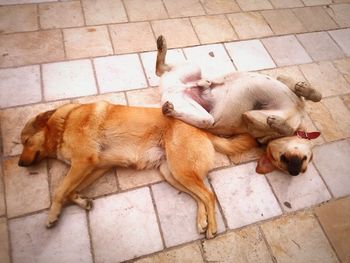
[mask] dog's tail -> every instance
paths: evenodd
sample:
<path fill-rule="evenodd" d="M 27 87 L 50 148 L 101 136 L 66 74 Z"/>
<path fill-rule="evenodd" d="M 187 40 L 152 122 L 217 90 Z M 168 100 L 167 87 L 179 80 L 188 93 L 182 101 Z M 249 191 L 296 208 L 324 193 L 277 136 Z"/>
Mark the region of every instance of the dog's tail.
<path fill-rule="evenodd" d="M 235 137 L 227 138 L 220 137 L 210 134 L 208 134 L 209 138 L 212 142 L 216 151 L 228 155 L 235 155 L 251 149 L 257 146 L 257 142 L 256 142 L 255 138 L 254 138 L 248 134 L 242 134 L 234 136 Z"/>
<path fill-rule="evenodd" d="M 157 38 L 157 51 L 156 70 L 156 75 L 160 77 L 165 71 L 169 71 L 170 70 L 170 66 L 165 63 L 165 59 L 167 51 L 167 47 L 165 38 L 161 35 Z"/>

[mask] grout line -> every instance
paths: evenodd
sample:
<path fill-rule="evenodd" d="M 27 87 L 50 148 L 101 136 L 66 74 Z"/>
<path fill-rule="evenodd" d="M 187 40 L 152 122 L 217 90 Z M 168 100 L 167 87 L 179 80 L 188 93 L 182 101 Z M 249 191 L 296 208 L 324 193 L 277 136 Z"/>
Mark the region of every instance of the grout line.
<path fill-rule="evenodd" d="M 36 4 L 36 13 L 37 17 L 38 31 L 41 31 L 42 29 L 41 25 L 40 12 L 39 4 Z"/>
<path fill-rule="evenodd" d="M 120 0 L 122 4 L 123 9 L 126 16 L 127 22 L 125 23 L 130 22 L 131 22 L 129 16 L 128 12 L 127 11 L 126 4 L 125 6 L 124 0 Z"/>
<path fill-rule="evenodd" d="M 233 65 L 233 66 L 236 72 L 237 70 L 238 72 L 238 68 L 235 63 L 228 50 L 226 45 L 224 44 L 228 44 L 232 42 L 228 42 L 226 43 L 222 43 L 222 45 L 228 57 Z"/>
<path fill-rule="evenodd" d="M 159 0 L 161 1 L 166 13 L 168 18 L 170 18 L 170 16 L 167 6 L 165 4 L 164 0 Z"/>
<path fill-rule="evenodd" d="M 101 93 L 99 84 L 97 76 L 96 67 L 95 62 L 94 64 L 94 59 L 92 58 L 88 59 L 90 60 L 93 72 L 93 74 L 94 78 L 97 91 L 97 94 L 100 95 Z M 82 96 L 85 97 L 87 96 Z"/>
<path fill-rule="evenodd" d="M 79 0 L 81 13 L 82 13 L 84 24 L 84 26 L 87 26 L 85 12 L 82 0 Z"/>
<path fill-rule="evenodd" d="M 59 30 L 61 34 L 62 45 L 64 54 L 64 58 L 63 60 L 59 60 L 58 62 L 68 61 L 67 60 L 68 58 L 67 53 L 66 46 L 65 42 L 66 43 L 64 35 L 64 30 L 62 29 Z M 46 63 L 50 63 L 50 62 L 46 62 Z M 56 63 L 58 61 L 55 61 Z M 53 63 L 55 62 L 51 62 L 52 63 Z M 44 64 L 45 64 L 45 63 L 41 63 Z"/>
<path fill-rule="evenodd" d="M 227 20 L 229 24 L 233 30 L 234 34 L 234 37 L 237 39 L 232 41 L 236 41 L 240 39 L 238 33 L 235 28 L 233 24 L 228 17 L 228 14 L 223 14 L 224 18 L 225 16 L 226 22 Z M 226 41 L 222 42 L 222 43 L 226 43 L 224 42 Z"/>
<path fill-rule="evenodd" d="M 39 64 L 40 84 L 41 99 L 40 103 L 44 102 L 45 98 L 44 82 L 43 77 L 43 65 L 41 64 Z"/>
<path fill-rule="evenodd" d="M 109 37 L 109 41 L 110 41 L 113 53 L 114 54 L 116 54 L 116 46 L 115 48 L 114 44 L 111 31 L 110 26 L 111 25 L 106 25 L 107 29 L 108 37 Z"/>
<path fill-rule="evenodd" d="M 95 261 L 95 255 L 93 243 L 92 236 L 91 226 L 90 222 L 90 218 L 89 214 L 90 212 L 85 210 L 86 222 L 88 233 L 89 242 L 90 246 L 90 251 L 92 259 L 92 263 L 95 263 L 96 259 Z"/>
<path fill-rule="evenodd" d="M 277 263 L 277 260 L 273 253 L 272 249 L 270 245 L 267 240 L 266 236 L 261 226 L 262 225 L 258 225 L 258 230 L 260 233 L 267 248 L 271 258 L 272 262 Z"/>
<path fill-rule="evenodd" d="M 195 29 L 195 28 L 192 21 L 191 17 L 189 17 L 187 18 L 190 23 L 192 29 L 195 34 L 196 37 L 198 41 L 199 45 L 204 45 L 206 44 L 201 42 L 203 41 L 201 41 L 197 32 Z"/>
<path fill-rule="evenodd" d="M 338 29 L 332 30 L 333 29 L 324 31 L 331 39 L 332 40 L 333 40 L 336 45 L 340 50 L 342 52 L 343 56 L 344 57 L 340 58 L 335 59 L 335 60 L 342 59 L 346 58 L 347 56 L 345 50 L 343 50 L 343 49 L 333 37 L 331 33 L 330 35 L 330 31 L 335 31 Z"/>
<path fill-rule="evenodd" d="M 280 215 L 282 215 L 289 212 L 294 212 L 292 211 L 288 211 L 284 209 L 284 207 L 278 197 L 278 196 L 274 190 L 273 187 L 266 174 L 263 174 L 264 177 L 270 188 L 270 189 L 274 196 L 277 201 L 278 205 L 279 204 L 282 214 Z"/>

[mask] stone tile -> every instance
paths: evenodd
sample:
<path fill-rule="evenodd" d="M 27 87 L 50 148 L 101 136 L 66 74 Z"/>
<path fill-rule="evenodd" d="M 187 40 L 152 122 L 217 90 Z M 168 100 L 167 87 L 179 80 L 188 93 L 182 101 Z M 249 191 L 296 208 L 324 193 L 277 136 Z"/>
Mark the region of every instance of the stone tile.
<path fill-rule="evenodd" d="M 36 5 L 24 5 L 22 6 L 4 6 L 0 7 L 0 15 L 1 19 L 0 22 L 0 33 L 7 33 L 18 32 L 33 31 L 38 29 L 37 10 Z"/>
<path fill-rule="evenodd" d="M 313 33 L 300 34 L 297 37 L 304 47 L 308 53 L 314 61 L 331 60 L 340 58 L 344 57 L 344 54 L 336 44 L 326 32 L 317 32 Z"/>
<path fill-rule="evenodd" d="M 248 40 L 246 41 L 242 41 L 230 43 L 226 43 L 225 45 L 227 49 L 229 54 L 233 60 L 233 62 L 239 71 L 246 71 L 259 70 L 267 68 L 271 68 L 275 67 L 275 64 L 266 50 L 262 44 L 259 40 Z"/>
<path fill-rule="evenodd" d="M 4 168 L 4 179 L 6 194 L 7 213 L 8 217 L 12 217 L 36 211 L 47 208 L 50 205 L 48 183 L 47 178 L 46 163 L 42 162 L 38 165 L 27 168 L 22 168 L 17 165 L 18 161 L 18 157 L 12 157 L 14 158 L 7 159 L 3 162 Z"/>
<path fill-rule="evenodd" d="M 122 92 L 118 92 L 120 93 L 111 93 L 99 95 L 83 97 L 75 99 L 72 100 L 72 103 L 84 103 L 82 104 L 88 103 L 92 103 L 97 102 L 102 100 L 107 101 L 113 104 L 127 105 L 125 94 Z"/>
<path fill-rule="evenodd" d="M 201 3 L 205 10 L 206 10 L 207 14 L 219 14 L 236 12 L 240 11 L 240 9 L 236 2 L 231 0 L 200 0 Z"/>
<path fill-rule="evenodd" d="M 269 244 L 273 255 L 276 259 L 277 262 L 338 262 L 337 258 L 317 221 L 313 215 L 309 213 L 300 213 L 296 215 L 283 217 L 279 219 L 262 224 L 262 229 Z"/>
<path fill-rule="evenodd" d="M 231 41 L 237 39 L 237 37 L 234 31 L 229 22 L 224 15 L 217 15 L 215 16 L 207 16 L 195 17 L 191 18 L 192 23 L 195 30 L 202 45 L 203 44 Z"/>
<path fill-rule="evenodd" d="M 138 23 L 131 23 L 112 25 L 109 26 L 110 31 L 115 52 L 116 54 L 128 53 L 145 51 L 154 50 L 156 49 L 156 42 L 149 22 L 140 22 Z"/>
<path fill-rule="evenodd" d="M 155 75 L 156 59 L 156 52 L 145 52 L 147 53 L 142 53 L 140 54 L 143 66 L 145 70 L 146 76 L 150 86 L 157 86 L 159 83 L 159 77 Z M 172 64 L 185 62 L 185 58 L 181 49 L 171 49 L 167 51 L 166 59 L 166 63 L 168 64 Z"/>
<path fill-rule="evenodd" d="M 172 48 L 188 46 L 196 45 L 200 44 L 193 29 L 189 19 L 187 18 L 182 18 L 180 19 L 172 19 L 168 20 L 152 21 L 151 24 L 153 28 L 154 32 L 156 36 L 162 35 L 166 38 L 168 48 Z"/>
<path fill-rule="evenodd" d="M 8 235 L 7 220 L 4 218 L 0 218 L 0 257 L 3 263 L 9 263 L 11 262 L 10 259 L 9 242 Z"/>
<path fill-rule="evenodd" d="M 159 19 L 163 19 L 168 17 L 164 6 L 161 0 L 124 0 L 124 4 L 130 21 L 143 21 Z"/>
<path fill-rule="evenodd" d="M 185 193 L 179 191 L 171 186 L 167 183 L 161 183 L 152 186 L 152 189 L 159 217 L 161 227 L 166 247 L 175 246 L 187 242 L 199 239 L 204 237 L 204 234 L 200 235 L 197 230 L 197 225 L 196 221 L 197 215 L 197 205 L 193 198 Z M 216 217 L 218 233 L 225 231 L 225 227 L 220 213 L 216 204 Z"/>
<path fill-rule="evenodd" d="M 350 56 L 350 39 L 349 35 L 350 33 L 350 29 L 340 29 L 342 30 L 329 31 L 329 32 L 332 37 L 337 43 L 341 48 L 347 56 Z"/>
<path fill-rule="evenodd" d="M 150 193 L 149 188 L 143 188 L 127 192 L 98 199 L 94 201 L 94 209 L 89 213 L 92 244 L 94 249 L 95 263 L 106 262 L 118 262 L 130 259 L 158 251 L 163 249 L 162 242 Z M 110 231 L 114 229 L 119 231 Z"/>
<path fill-rule="evenodd" d="M 109 24 L 114 23 L 127 22 L 127 16 L 123 4 L 121 0 L 83 0 L 82 3 L 86 24 L 88 25 Z"/>
<path fill-rule="evenodd" d="M 66 98 L 82 96 L 96 94 L 97 90 L 93 73 L 92 65 L 90 60 L 77 60 L 75 61 L 67 61 L 55 63 L 48 64 L 44 64 L 42 68 L 44 91 L 44 98 L 47 100 L 54 100 Z"/>
<path fill-rule="evenodd" d="M 304 75 L 311 85 L 322 93 L 323 97 L 331 96 L 336 95 L 345 94 L 350 92 L 350 88 L 349 84 L 343 77 L 336 69 L 331 62 L 320 62 L 320 63 L 301 65 L 299 66 Z M 334 84 L 336 79 L 336 85 Z"/>
<path fill-rule="evenodd" d="M 337 197 L 348 195 L 350 192 L 349 186 L 350 182 L 349 173 L 350 175 L 350 169 L 349 165 L 350 157 L 350 147 L 348 141 L 341 141 L 335 142 L 317 147 L 314 150 L 314 161 L 315 165 L 319 171 L 333 195 Z"/>
<path fill-rule="evenodd" d="M 236 0 L 236 1 L 239 5 L 243 11 L 262 10 L 267 9 L 271 9 L 273 8 L 269 1 L 267 0 Z"/>
<path fill-rule="evenodd" d="M 84 20 L 81 6 L 79 1 L 71 1 L 69 2 L 45 3 L 39 5 L 39 9 L 40 19 L 41 28 L 45 29 L 58 28 L 75 27 L 84 25 Z"/>
<path fill-rule="evenodd" d="M 325 5 L 331 4 L 332 2 L 332 0 L 303 0 L 304 4 L 307 6 Z"/>
<path fill-rule="evenodd" d="M 256 163 L 249 163 L 246 164 L 216 171 L 210 173 L 210 179 L 222 208 L 229 227 L 231 229 L 238 228 L 258 221 L 267 219 L 281 214 L 282 213 L 277 201 L 274 196 L 266 179 L 264 176 L 256 174 L 255 169 Z"/>
<path fill-rule="evenodd" d="M 258 12 L 245 12 L 247 13 L 242 13 L 228 14 L 227 16 L 229 20 L 233 26 L 238 35 L 239 39 L 256 38 L 264 37 L 266 36 L 273 35 L 272 31 L 262 15 Z"/>
<path fill-rule="evenodd" d="M 334 3 L 350 3 L 350 0 L 333 0 Z M 330 1 L 332 0 L 328 0 Z"/>
<path fill-rule="evenodd" d="M 0 62 L 0 68 L 24 65 L 55 61 L 64 59 L 64 55 L 62 37 L 60 30 L 48 30 L 46 31 L 42 31 L 26 33 L 4 35 L 0 35 L 0 53 L 1 57 Z"/>
<path fill-rule="evenodd" d="M 276 8 L 285 8 L 300 7 L 304 6 L 301 0 L 270 0 L 270 1 L 274 6 Z"/>
<path fill-rule="evenodd" d="M 342 27 L 349 27 L 350 25 L 350 18 L 349 14 L 350 10 L 350 4 L 334 4 L 336 5 L 331 5 L 326 7 L 326 10 L 331 17 L 336 21 L 336 23 Z"/>
<path fill-rule="evenodd" d="M 0 0 L 0 4 L 2 5 L 6 5 L 23 4 L 35 3 L 46 2 L 50 2 L 59 1 L 57 0 Z"/>
<path fill-rule="evenodd" d="M 2 170 L 2 166 L 0 163 L 0 216 L 5 215 L 6 211 L 5 200 L 5 194 L 4 185 L 3 181 L 4 182 Z"/>
<path fill-rule="evenodd" d="M 322 101 L 322 102 L 326 107 L 328 109 L 337 125 L 337 126 L 343 133 L 346 137 L 350 137 L 350 112 L 348 108 L 346 106 L 341 98 L 337 97 L 333 97 L 331 98 L 327 98 Z"/>
<path fill-rule="evenodd" d="M 274 33 L 279 35 L 284 34 L 289 34 L 305 32 L 306 30 L 302 23 L 300 22 L 296 16 L 291 10 L 287 9 L 280 9 L 278 10 L 270 10 L 261 12 L 264 17 L 267 21 L 271 27 Z"/>
<path fill-rule="evenodd" d="M 126 92 L 127 99 L 128 101 L 128 105 L 133 106 L 151 107 L 155 107 L 159 108 L 160 106 L 160 98 L 161 96 L 158 88 L 148 88 L 146 89 L 131 91 Z"/>
<path fill-rule="evenodd" d="M 85 189 L 81 191 L 82 195 L 92 198 L 112 193 L 118 190 L 116 178 L 115 169 L 108 172 Z M 62 181 L 64 177 L 68 172 L 69 166 L 61 162 L 56 160 L 50 159 L 48 165 L 48 169 L 50 181 L 50 190 L 51 198 L 53 197 L 56 190 L 59 185 Z"/>
<path fill-rule="evenodd" d="M 329 239 L 337 253 L 339 257 L 342 262 L 350 262 L 350 252 L 348 248 L 348 245 L 350 241 L 350 197 L 343 199 L 328 203 L 315 209 L 316 214 L 319 220 Z"/>
<path fill-rule="evenodd" d="M 95 68 L 99 85 L 100 91 L 102 93 L 104 93 L 142 88 L 147 87 L 147 83 L 143 71 L 139 58 L 137 54 L 130 54 L 128 55 L 124 55 L 105 57 L 94 59 Z"/>
<path fill-rule="evenodd" d="M 166 262 L 177 263 L 202 263 L 204 262 L 201 254 L 200 245 L 197 243 L 193 243 L 189 245 L 188 245 L 178 248 L 170 250 L 165 251 L 155 255 L 138 260 L 134 261 L 134 263 L 162 263 Z"/>
<path fill-rule="evenodd" d="M 291 176 L 286 174 L 279 171 L 275 171 L 266 175 L 284 211 L 294 211 L 312 206 L 323 202 L 330 199 L 331 196 L 318 173 L 313 165 L 309 164 L 307 172 L 298 176 Z"/>
<path fill-rule="evenodd" d="M 343 102 L 347 107 L 350 111 L 350 93 L 349 95 L 345 95 L 341 97 L 343 101 Z"/>
<path fill-rule="evenodd" d="M 184 50 L 185 55 L 188 60 L 199 65 L 202 71 L 202 76 L 206 78 L 213 78 L 221 76 L 235 71 L 235 69 L 230 58 L 229 57 L 223 45 L 219 44 L 213 44 L 211 45 L 205 45 L 196 47 L 186 48 Z"/>
<path fill-rule="evenodd" d="M 304 124 L 303 124 L 306 130 L 306 131 L 311 132 L 320 130 L 315 126 L 315 125 L 310 117 L 306 112 L 306 110 L 305 109 L 304 116 Z M 313 147 L 317 145 L 321 145 L 325 143 L 322 132 L 321 135 L 316 139 L 310 141 L 310 142 L 312 146 Z"/>
<path fill-rule="evenodd" d="M 163 1 L 168 12 L 170 18 L 183 17 L 196 16 L 201 15 L 205 15 L 204 9 L 202 7 L 198 0 L 179 0 L 175 1 L 169 0 L 163 0 Z"/>
<path fill-rule="evenodd" d="M 157 169 L 147 170 L 138 170 L 126 168 L 118 168 L 117 171 L 117 176 L 120 188 L 123 190 L 128 190 L 126 189 L 134 188 L 162 181 L 165 179 L 163 177 Z"/>
<path fill-rule="evenodd" d="M 252 227 L 248 227 L 236 232 L 231 232 L 223 235 L 212 240 L 207 240 L 203 242 L 203 246 L 204 254 L 205 258 L 210 262 L 220 262 L 224 263 L 237 262 L 248 262 L 252 263 L 269 262 L 273 262 L 266 245 L 263 237 L 258 227 L 254 226 Z"/>
<path fill-rule="evenodd" d="M 261 40 L 278 66 L 285 66 L 313 62 L 305 50 L 300 44 L 295 37 L 291 35 L 292 36 L 288 36 L 274 37 Z"/>
<path fill-rule="evenodd" d="M 38 102 L 41 101 L 41 95 L 40 72 L 40 66 L 28 66 L 26 67 L 12 68 L 0 70 L 0 108 L 2 108 L 20 105 Z"/>
<path fill-rule="evenodd" d="M 13 263 L 20 262 L 36 263 L 53 262 L 86 262 L 88 263 L 93 262 L 90 250 L 89 236 L 85 211 L 80 208 L 71 206 L 64 209 L 59 222 L 55 227 L 49 230 L 45 229 L 45 223 L 47 216 L 47 212 L 45 212 L 11 220 L 9 222 Z"/>
<path fill-rule="evenodd" d="M 345 58 L 345 59 L 333 61 L 333 63 L 338 70 L 349 83 L 350 83 L 350 58 Z"/>
<path fill-rule="evenodd" d="M 296 83 L 300 81 L 306 81 L 305 78 L 302 73 L 299 69 L 298 66 L 288 66 L 286 67 L 281 67 L 272 69 L 268 69 L 260 71 L 260 73 L 268 75 L 276 79 L 277 79 L 277 77 L 282 75 L 293 79 Z"/>
<path fill-rule="evenodd" d="M 308 31 L 314 31 L 327 30 L 337 28 L 336 24 L 332 19 L 325 11 L 322 7 L 304 7 L 306 8 L 301 8 L 293 9 L 294 14 L 295 14 L 305 27 Z"/>
<path fill-rule="evenodd" d="M 112 44 L 111 44 L 109 36 L 107 26 L 98 26 L 94 27 L 88 27 L 69 29 L 63 29 L 64 37 L 64 42 L 67 54 L 67 58 L 71 59 L 87 57 L 93 57 L 113 54 Z"/>
<path fill-rule="evenodd" d="M 36 115 L 41 112 L 52 109 L 61 105 L 67 103 L 67 101 L 62 101 L 58 102 L 52 103 L 33 105 L 29 106 L 6 109 L 0 111 L 1 128 L 2 138 L 3 156 L 16 155 L 21 153 L 22 149 L 20 138 L 20 134 L 25 124 L 28 120 Z"/>

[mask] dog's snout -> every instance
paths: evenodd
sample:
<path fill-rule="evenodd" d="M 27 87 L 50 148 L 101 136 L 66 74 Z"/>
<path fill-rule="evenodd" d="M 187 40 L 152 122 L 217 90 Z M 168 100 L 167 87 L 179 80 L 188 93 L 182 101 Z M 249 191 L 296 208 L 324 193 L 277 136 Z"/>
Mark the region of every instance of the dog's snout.
<path fill-rule="evenodd" d="M 20 159 L 18 162 L 18 166 L 22 167 L 26 167 L 31 165 L 31 164 Z"/>
<path fill-rule="evenodd" d="M 291 156 L 289 159 L 287 167 L 288 167 L 288 171 L 290 175 L 295 176 L 299 175 L 300 171 L 301 173 L 302 164 L 302 160 L 297 156 Z"/>

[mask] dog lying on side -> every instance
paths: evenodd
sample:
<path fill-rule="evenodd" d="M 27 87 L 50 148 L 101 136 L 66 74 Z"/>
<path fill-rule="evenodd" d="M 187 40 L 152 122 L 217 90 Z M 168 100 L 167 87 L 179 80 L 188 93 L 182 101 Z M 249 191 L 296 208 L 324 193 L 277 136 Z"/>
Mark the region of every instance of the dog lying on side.
<path fill-rule="evenodd" d="M 49 213 L 47 221 L 47 227 L 52 227 L 58 219 L 65 201 L 71 201 L 86 209 L 91 209 L 91 201 L 79 195 L 79 191 L 85 188 L 111 168 L 117 166 L 144 169 L 158 168 L 167 181 L 176 188 L 191 195 L 196 201 L 198 206 L 197 219 L 197 226 L 200 233 L 206 232 L 206 238 L 212 238 L 216 232 L 215 207 L 215 198 L 213 193 L 207 189 L 203 181 L 209 170 L 213 167 L 214 149 L 226 154 L 235 154 L 257 146 L 255 139 L 249 135 L 240 135 L 230 139 L 221 138 L 177 120 L 163 115 L 161 109 L 134 107 L 115 105 L 105 102 L 99 102 L 91 104 L 67 104 L 56 109 L 42 113 L 28 121 L 21 133 L 23 148 L 18 164 L 20 166 L 30 166 L 47 157 L 56 158 L 67 163 L 71 164 L 70 170 L 56 190 Z"/>
<path fill-rule="evenodd" d="M 176 65 L 169 65 L 165 63 L 167 49 L 165 40 L 161 35 L 157 40 L 157 49 L 156 74 L 161 77 L 160 82 L 162 110 L 165 115 L 176 118 L 217 135 L 230 136 L 237 134 L 248 133 L 257 139 L 260 143 L 267 144 L 266 154 L 259 159 L 256 171 L 260 173 L 268 173 L 277 168 L 294 176 L 306 171 L 308 163 L 312 160 L 311 145 L 308 140 L 319 136 L 318 132 L 308 133 L 304 132 L 303 121 L 304 109 L 304 99 L 316 102 L 321 100 L 322 95 L 306 83 L 302 82 L 297 83 L 291 79 L 281 76 L 277 80 L 263 74 L 244 72 L 234 72 L 221 78 L 207 80 L 202 78 L 199 66 L 189 63 L 184 63 Z"/>

